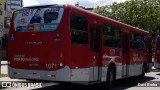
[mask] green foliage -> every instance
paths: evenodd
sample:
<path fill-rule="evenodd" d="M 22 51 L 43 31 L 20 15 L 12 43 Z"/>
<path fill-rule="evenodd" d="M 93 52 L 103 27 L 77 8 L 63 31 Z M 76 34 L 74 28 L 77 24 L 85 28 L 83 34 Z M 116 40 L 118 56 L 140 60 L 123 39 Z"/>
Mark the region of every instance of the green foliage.
<path fill-rule="evenodd" d="M 5 74 L 0 74 L 0 78 L 3 77 L 7 77 L 9 75 Z"/>
<path fill-rule="evenodd" d="M 106 16 L 113 19 L 117 20 L 121 22 L 126 23 L 133 26 L 143 29 L 150 32 L 152 34 L 152 38 L 156 38 L 155 37 L 157 33 L 159 29 L 160 31 L 160 0 L 129 0 L 131 1 L 126 1 L 122 3 L 117 3 L 115 2 L 111 5 L 102 6 L 98 6 L 95 10 L 95 12 L 104 16 Z"/>

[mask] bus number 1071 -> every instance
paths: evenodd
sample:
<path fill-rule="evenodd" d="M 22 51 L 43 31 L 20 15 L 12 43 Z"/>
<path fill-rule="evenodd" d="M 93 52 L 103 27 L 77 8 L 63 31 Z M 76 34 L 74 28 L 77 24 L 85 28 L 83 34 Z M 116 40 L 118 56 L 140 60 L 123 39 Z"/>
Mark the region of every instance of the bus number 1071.
<path fill-rule="evenodd" d="M 56 67 L 56 64 L 45 64 L 46 68 L 48 69 L 52 69 Z"/>

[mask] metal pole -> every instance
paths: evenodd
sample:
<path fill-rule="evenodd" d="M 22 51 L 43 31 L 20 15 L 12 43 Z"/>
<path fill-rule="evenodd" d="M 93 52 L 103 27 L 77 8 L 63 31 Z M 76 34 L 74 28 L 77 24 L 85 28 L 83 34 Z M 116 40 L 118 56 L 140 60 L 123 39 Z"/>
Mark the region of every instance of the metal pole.
<path fill-rule="evenodd" d="M 1 45 L 0 50 L 0 75 L 1 73 L 1 61 L 2 57 L 1 59 L 2 52 L 1 54 L 2 51 L 1 46 L 2 48 L 2 42 L 0 37 L 0 40 Z M 1 29 L 3 29 L 1 24 L 0 27 L 1 25 Z M 4 32 L 0 33 L 3 34 L 3 33 Z M 1 6 L 1 5 L 0 4 L 0 6 Z M 2 11 L 2 13 L 3 13 L 3 12 Z"/>
<path fill-rule="evenodd" d="M 2 49 L 0 46 L 0 75 L 1 73 L 1 65 L 2 67 L 1 63 L 2 59 L 1 61 L 2 57 L 1 58 L 2 54 Z M 2 47 L 2 37 L 1 39 L 1 45 Z"/>
<path fill-rule="evenodd" d="M 23 0 L 21 0 L 21 9 L 23 6 Z"/>
<path fill-rule="evenodd" d="M 1 65 L 2 67 L 1 62 L 1 57 L 0 60 L 0 75 L 1 73 Z"/>
<path fill-rule="evenodd" d="M 1 57 L 0 60 L 0 75 L 1 73 L 1 65 L 2 67 L 1 62 Z M 1 51 L 0 50 L 0 52 L 1 52 Z"/>
<path fill-rule="evenodd" d="M 11 0 L 10 1 L 10 13 L 11 11 Z"/>

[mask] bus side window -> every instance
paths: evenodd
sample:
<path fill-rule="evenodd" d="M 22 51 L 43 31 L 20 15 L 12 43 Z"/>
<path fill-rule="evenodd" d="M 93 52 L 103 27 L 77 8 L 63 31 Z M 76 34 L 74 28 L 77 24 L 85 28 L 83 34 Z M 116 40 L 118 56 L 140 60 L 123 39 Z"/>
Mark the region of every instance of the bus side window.
<path fill-rule="evenodd" d="M 130 45 L 131 49 L 136 49 L 135 43 L 136 45 L 135 41 L 135 37 L 134 33 L 131 33 L 130 36 L 130 43 L 131 47 Z"/>
<path fill-rule="evenodd" d="M 114 47 L 121 47 L 121 32 L 120 28 L 116 27 L 113 27 L 114 32 L 114 36 L 113 40 L 114 44 Z"/>
<path fill-rule="evenodd" d="M 160 52 L 160 37 L 158 35 L 157 37 L 155 50 L 159 52 Z"/>
<path fill-rule="evenodd" d="M 160 37 L 158 37 L 158 39 L 157 42 L 158 40 L 157 44 L 160 45 Z"/>
<path fill-rule="evenodd" d="M 112 47 L 113 45 L 113 35 L 114 33 L 111 26 L 106 24 L 104 24 L 103 27 L 103 37 L 104 41 L 103 39 L 104 45 L 106 47 Z"/>
<path fill-rule="evenodd" d="M 146 37 L 142 35 L 136 33 L 132 33 L 131 31 L 130 37 L 131 41 L 130 39 L 131 47 L 131 49 L 140 50 L 146 50 Z"/>
<path fill-rule="evenodd" d="M 120 28 L 111 26 L 106 24 L 104 24 L 103 27 L 103 37 L 104 41 L 103 39 L 104 45 L 106 47 L 119 47 L 117 48 L 121 47 L 121 33 Z"/>
<path fill-rule="evenodd" d="M 132 33 L 131 31 L 130 37 L 131 35 L 130 39 L 131 38 L 130 42 L 131 44 L 131 49 L 139 50 L 140 48 L 140 39 L 138 34 L 136 33 Z"/>
<path fill-rule="evenodd" d="M 146 36 L 142 36 L 142 49 L 145 50 L 146 50 Z"/>
<path fill-rule="evenodd" d="M 70 21 L 71 25 L 71 31 L 72 39 L 72 43 L 81 44 L 88 44 L 88 23 L 86 18 L 81 16 L 75 15 L 71 15 L 71 23 Z"/>
<path fill-rule="evenodd" d="M 160 37 L 158 36 L 157 35 L 156 45 L 155 49 L 157 50 L 155 51 L 160 51 Z"/>

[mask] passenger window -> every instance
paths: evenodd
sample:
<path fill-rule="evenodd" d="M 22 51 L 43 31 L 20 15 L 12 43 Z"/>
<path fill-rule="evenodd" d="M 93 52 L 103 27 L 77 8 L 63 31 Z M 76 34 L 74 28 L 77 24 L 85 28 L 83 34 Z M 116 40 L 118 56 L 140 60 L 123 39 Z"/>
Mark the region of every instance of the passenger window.
<path fill-rule="evenodd" d="M 131 49 L 140 50 L 146 50 L 146 36 L 135 33 L 132 32 L 130 35 L 130 41 Z"/>
<path fill-rule="evenodd" d="M 88 44 L 88 23 L 86 18 L 81 16 L 75 15 L 71 15 L 71 29 L 72 39 L 72 43 L 83 44 Z"/>
<path fill-rule="evenodd" d="M 117 48 L 121 47 L 121 32 L 120 28 L 111 26 L 111 25 L 104 24 L 103 27 L 103 36 L 104 46 L 107 47 L 117 47 Z"/>

